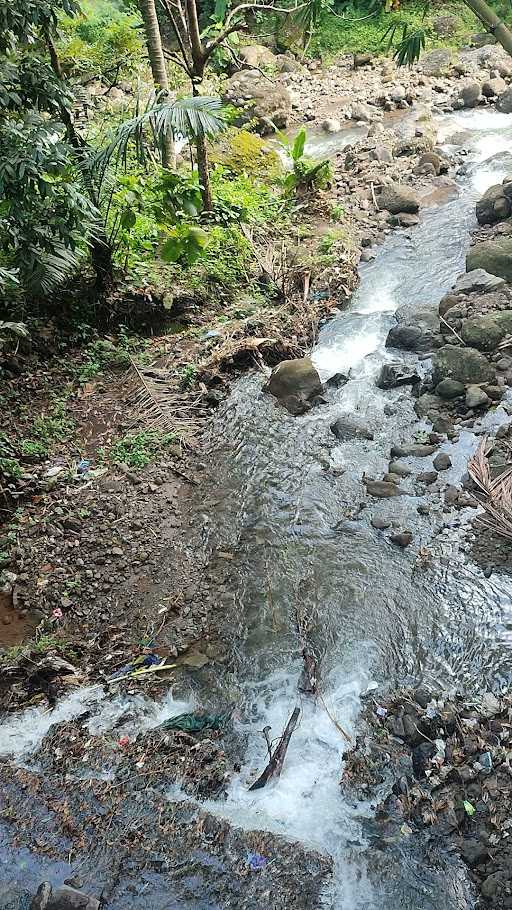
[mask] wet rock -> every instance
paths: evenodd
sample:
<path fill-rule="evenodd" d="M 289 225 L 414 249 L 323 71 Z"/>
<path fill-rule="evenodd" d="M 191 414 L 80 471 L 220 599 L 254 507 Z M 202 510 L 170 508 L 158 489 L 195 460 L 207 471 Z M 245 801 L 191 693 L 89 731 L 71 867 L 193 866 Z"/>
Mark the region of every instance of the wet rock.
<path fill-rule="evenodd" d="M 482 293 L 486 293 L 494 291 L 504 287 L 505 283 L 504 279 L 486 272 L 484 269 L 479 268 L 468 272 L 459 277 L 453 290 L 452 294 L 469 294 L 477 291 Z M 454 299 L 454 303 L 459 302 Z"/>
<path fill-rule="evenodd" d="M 224 94 L 224 100 L 232 104 L 239 109 L 238 123 L 242 125 L 254 119 L 258 132 L 262 135 L 267 135 L 286 127 L 290 118 L 292 106 L 290 93 L 286 87 L 279 83 L 273 83 L 263 77 L 257 70 L 247 69 L 235 74 L 228 82 Z"/>
<path fill-rule="evenodd" d="M 397 485 L 399 484 L 401 479 L 399 475 L 394 474 L 390 472 L 387 473 L 383 475 L 383 480 L 390 483 Z"/>
<path fill-rule="evenodd" d="M 432 692 L 424 686 L 420 686 L 413 692 L 414 699 L 418 705 L 424 709 L 426 709 L 433 697 Z"/>
<path fill-rule="evenodd" d="M 452 464 L 450 457 L 447 453 L 441 452 L 436 455 L 433 461 L 434 468 L 438 471 L 442 471 L 446 470 L 450 468 Z"/>
<path fill-rule="evenodd" d="M 337 372 L 326 381 L 326 385 L 330 387 L 338 388 L 342 388 L 349 380 L 349 376 L 345 373 Z"/>
<path fill-rule="evenodd" d="M 451 400 L 464 394 L 465 385 L 464 384 L 453 379 L 448 378 L 441 381 L 436 388 L 436 394 L 446 400 Z"/>
<path fill-rule="evenodd" d="M 509 88 L 501 94 L 498 98 L 496 105 L 497 110 L 503 113 L 512 113 L 512 88 Z"/>
<path fill-rule="evenodd" d="M 380 210 L 386 210 L 394 214 L 404 213 L 416 214 L 420 206 L 420 201 L 416 192 L 409 187 L 393 183 L 383 188 L 377 199 L 378 206 Z"/>
<path fill-rule="evenodd" d="M 43 883 L 38 889 L 37 893 L 30 906 L 30 910 L 99 910 L 100 904 L 98 900 L 85 894 L 85 893 L 74 888 L 64 885 L 54 890 L 49 883 Z"/>
<path fill-rule="evenodd" d="M 381 389 L 386 390 L 406 385 L 415 384 L 421 380 L 415 368 L 401 362 L 391 362 L 383 364 L 376 382 L 377 387 Z"/>
<path fill-rule="evenodd" d="M 492 382 L 495 376 L 494 369 L 484 355 L 475 349 L 467 347 L 463 348 L 452 345 L 445 345 L 433 354 L 433 372 L 432 376 L 435 387 L 446 378 L 454 379 L 464 384 L 482 382 Z"/>
<path fill-rule="evenodd" d="M 396 217 L 399 225 L 403 227 L 413 227 L 419 224 L 420 220 L 419 216 L 407 213 L 401 212 Z"/>
<path fill-rule="evenodd" d="M 392 524 L 392 519 L 388 517 L 373 516 L 371 520 L 371 524 L 375 529 L 382 530 L 388 529 Z"/>
<path fill-rule="evenodd" d="M 402 548 L 406 548 L 412 543 L 413 537 L 412 532 L 406 530 L 401 532 L 391 535 L 390 539 L 392 543 Z"/>
<path fill-rule="evenodd" d="M 377 498 L 389 498 L 402 495 L 402 491 L 398 488 L 396 484 L 384 481 L 367 481 L 366 486 L 368 494 Z"/>
<path fill-rule="evenodd" d="M 418 475 L 417 478 L 418 481 L 427 485 L 430 485 L 436 482 L 438 478 L 438 473 L 435 471 L 430 471 L 428 472 L 424 472 Z"/>
<path fill-rule="evenodd" d="M 424 503 L 420 503 L 417 507 L 417 510 L 418 514 L 425 516 L 430 514 L 430 509 L 428 505 Z"/>
<path fill-rule="evenodd" d="M 445 316 L 447 312 L 458 304 L 460 299 L 457 295 L 455 291 L 444 296 L 441 300 L 438 307 L 438 311 L 440 316 Z"/>
<path fill-rule="evenodd" d="M 427 457 L 435 453 L 437 447 L 435 445 L 417 444 L 410 444 L 406 445 L 396 445 L 391 448 L 391 456 L 395 458 L 418 457 L 416 458 Z"/>
<path fill-rule="evenodd" d="M 347 442 L 356 438 L 369 440 L 373 440 L 374 434 L 363 421 L 349 417 L 339 417 L 330 427 L 332 433 L 342 442 Z"/>
<path fill-rule="evenodd" d="M 467 109 L 476 107 L 480 103 L 481 95 L 481 89 L 479 84 L 475 82 L 476 83 L 469 83 L 462 88 L 459 95 L 459 99 L 461 106 Z"/>
<path fill-rule="evenodd" d="M 512 282 L 512 238 L 505 237 L 498 239 L 486 241 L 475 244 L 469 251 L 466 257 L 466 270 L 469 272 L 475 269 L 481 268 L 490 273 L 504 279 L 508 282 Z"/>
<path fill-rule="evenodd" d="M 289 412 L 295 416 L 305 413 L 311 406 L 312 400 L 322 392 L 322 385 L 318 372 L 310 359 L 306 357 L 282 362 L 275 367 L 265 388 L 271 394 L 280 401 Z"/>
<path fill-rule="evenodd" d="M 465 862 L 471 867 L 478 865 L 486 860 L 488 856 L 488 850 L 486 845 L 476 838 L 465 838 L 460 842 L 459 849 L 460 854 Z"/>
<path fill-rule="evenodd" d="M 412 763 L 414 775 L 417 779 L 421 779 L 425 778 L 425 773 L 429 760 L 435 753 L 435 746 L 430 743 L 426 742 L 418 745 L 412 752 Z"/>
<path fill-rule="evenodd" d="M 490 875 L 482 882 L 481 889 L 481 893 L 483 897 L 489 900 L 494 900 L 498 895 L 501 890 L 501 888 L 504 878 L 504 874 L 501 872 L 497 872 Z"/>
<path fill-rule="evenodd" d="M 472 385 L 467 388 L 465 401 L 468 408 L 473 409 L 486 406 L 490 403 L 490 398 L 478 385 Z"/>
<path fill-rule="evenodd" d="M 412 471 L 408 466 L 398 461 L 391 461 L 388 468 L 390 473 L 394 474 L 399 477 L 406 477 L 410 475 Z"/>

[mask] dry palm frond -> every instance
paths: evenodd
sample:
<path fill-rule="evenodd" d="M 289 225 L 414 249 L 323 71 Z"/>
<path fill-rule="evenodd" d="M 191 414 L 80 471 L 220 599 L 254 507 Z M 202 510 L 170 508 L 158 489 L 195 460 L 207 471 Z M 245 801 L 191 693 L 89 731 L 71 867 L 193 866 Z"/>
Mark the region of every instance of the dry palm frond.
<path fill-rule="evenodd" d="M 150 429 L 162 432 L 174 432 L 185 442 L 199 431 L 201 414 L 200 397 L 191 398 L 190 394 L 182 393 L 177 389 L 171 373 L 167 370 L 152 368 L 141 369 L 132 359 L 131 363 L 132 369 L 130 379 L 130 405 L 133 424 L 142 424 Z"/>
<path fill-rule="evenodd" d="M 480 526 L 487 529 L 500 536 L 512 541 L 512 466 L 507 466 L 503 472 L 496 478 L 492 479 L 488 458 L 490 447 L 487 437 L 483 437 L 474 456 L 470 460 L 468 464 L 468 472 L 484 497 L 480 502 L 485 513 L 477 518 Z"/>

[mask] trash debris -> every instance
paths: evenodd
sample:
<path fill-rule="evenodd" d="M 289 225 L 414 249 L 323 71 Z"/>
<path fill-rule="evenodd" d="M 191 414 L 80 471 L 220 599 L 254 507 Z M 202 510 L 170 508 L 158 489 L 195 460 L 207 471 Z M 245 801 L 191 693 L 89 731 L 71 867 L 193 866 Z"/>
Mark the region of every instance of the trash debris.
<path fill-rule="evenodd" d="M 185 713 L 168 719 L 161 724 L 158 729 L 171 730 L 176 730 L 189 733 L 198 733 L 207 730 L 218 731 L 222 729 L 231 715 L 231 711 L 219 714 L 209 714 L 205 712 L 195 712 Z"/>
<path fill-rule="evenodd" d="M 52 612 L 51 615 L 51 619 L 55 620 L 57 621 L 62 619 L 64 614 L 63 615 L 63 611 L 59 608 L 55 608 Z"/>
<path fill-rule="evenodd" d="M 261 854 L 256 852 L 251 852 L 247 854 L 247 865 L 251 871 L 259 871 L 265 868 L 268 862 L 267 858 Z"/>
<path fill-rule="evenodd" d="M 377 706 L 375 710 L 375 714 L 379 717 L 382 718 L 386 717 L 388 713 L 387 709 L 381 706 Z"/>
<path fill-rule="evenodd" d="M 124 748 L 129 745 L 130 741 L 128 736 L 125 735 L 121 737 L 120 738 L 117 743 L 120 748 Z"/>
<path fill-rule="evenodd" d="M 161 657 L 158 653 L 158 647 L 155 643 L 150 641 L 143 644 L 141 652 L 132 662 L 123 666 L 109 677 L 110 681 L 120 681 L 126 679 L 132 679 L 141 677 L 151 673 L 173 669 L 175 664 L 169 664 L 167 657 Z"/>
<path fill-rule="evenodd" d="M 476 811 L 475 807 L 468 800 L 464 800 L 463 803 L 463 807 L 467 815 L 471 817 L 475 815 Z"/>
<path fill-rule="evenodd" d="M 78 463 L 76 469 L 76 474 L 81 475 L 86 474 L 89 470 L 92 462 L 88 459 L 81 459 Z"/>

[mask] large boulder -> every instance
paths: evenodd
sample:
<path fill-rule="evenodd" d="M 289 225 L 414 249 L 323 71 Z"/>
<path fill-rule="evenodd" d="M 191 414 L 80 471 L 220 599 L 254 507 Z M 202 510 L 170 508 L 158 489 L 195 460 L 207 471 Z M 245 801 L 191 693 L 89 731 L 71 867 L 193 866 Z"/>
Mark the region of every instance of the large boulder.
<path fill-rule="evenodd" d="M 473 348 L 450 345 L 445 345 L 433 354 L 433 371 L 432 375 L 434 386 L 438 386 L 446 378 L 454 379 L 465 385 L 483 382 L 492 382 L 495 378 L 495 371 L 485 356 L 479 351 Z"/>
<path fill-rule="evenodd" d="M 268 66 L 275 66 L 276 62 L 275 56 L 271 50 L 263 45 L 255 44 L 243 47 L 239 52 L 239 59 L 249 68 L 264 68 Z"/>
<path fill-rule="evenodd" d="M 498 290 L 505 285 L 504 279 L 486 272 L 484 269 L 476 269 L 465 273 L 459 277 L 452 291 L 452 295 L 461 294 L 470 294 L 474 292 L 487 293 Z M 443 315 L 449 308 L 458 302 L 454 298 L 442 313 L 441 303 L 438 311 Z"/>
<path fill-rule="evenodd" d="M 304 413 L 309 409 L 314 398 L 322 393 L 323 389 L 319 374 L 309 357 L 283 361 L 274 368 L 265 389 L 273 395 L 294 417 Z"/>
<path fill-rule="evenodd" d="M 494 351 L 502 339 L 512 332 L 512 311 L 501 311 L 472 317 L 463 321 L 461 331 L 462 338 L 467 345 L 482 351 Z"/>
<path fill-rule="evenodd" d="M 230 103 L 239 109 L 240 113 L 237 121 L 240 126 L 254 119 L 257 128 L 261 135 L 268 135 L 276 130 L 285 128 L 288 124 L 291 114 L 292 103 L 290 94 L 287 88 L 281 84 L 273 83 L 266 79 L 256 70 L 248 69 L 235 74 L 228 82 L 223 96 L 225 101 Z"/>
<path fill-rule="evenodd" d="M 377 199 L 377 203 L 380 210 L 386 210 L 395 215 L 403 212 L 413 214 L 418 212 L 420 205 L 419 197 L 414 190 L 409 187 L 394 183 L 383 187 Z"/>
<path fill-rule="evenodd" d="M 77 889 L 64 885 L 55 889 L 55 891 L 49 883 L 42 883 L 39 888 L 30 906 L 30 910 L 99 910 L 100 904 L 96 898 L 92 897 Z"/>
<path fill-rule="evenodd" d="M 470 83 L 462 87 L 459 96 L 459 102 L 461 106 L 467 109 L 476 107 L 480 102 L 482 96 L 481 93 L 481 88 L 479 84 L 475 82 L 476 83 Z"/>
<path fill-rule="evenodd" d="M 476 203 L 476 217 L 480 225 L 493 224 L 506 219 L 512 214 L 512 200 L 511 195 L 512 185 L 509 183 L 502 183 L 490 187 Z"/>
<path fill-rule="evenodd" d="M 483 269 L 489 273 L 495 275 L 504 279 L 508 282 L 512 282 L 512 238 L 505 238 L 498 239 L 481 242 L 473 246 L 469 251 L 466 257 L 466 271 L 470 272 L 475 269 Z"/>
<path fill-rule="evenodd" d="M 512 113 L 512 86 L 499 95 L 496 105 L 497 110 L 503 113 Z"/>
<path fill-rule="evenodd" d="M 453 61 L 454 57 L 453 52 L 446 49 L 440 48 L 431 51 L 423 55 L 420 61 L 419 66 L 420 71 L 429 76 L 441 76 L 447 74 Z"/>

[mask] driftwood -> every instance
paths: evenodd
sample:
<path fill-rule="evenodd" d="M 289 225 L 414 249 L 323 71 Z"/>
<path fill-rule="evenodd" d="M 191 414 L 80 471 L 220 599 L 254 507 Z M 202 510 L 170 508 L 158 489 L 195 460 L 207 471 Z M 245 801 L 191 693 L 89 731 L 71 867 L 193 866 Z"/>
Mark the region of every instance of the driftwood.
<path fill-rule="evenodd" d="M 304 664 L 299 683 L 299 691 L 305 694 L 316 696 L 318 688 L 318 674 L 317 661 L 315 655 L 304 646 L 302 654 Z"/>
<path fill-rule="evenodd" d="M 263 788 L 272 778 L 280 776 L 291 737 L 297 724 L 300 714 L 300 709 L 297 705 L 292 713 L 276 748 L 272 754 L 266 768 L 248 790 L 252 791 Z"/>

